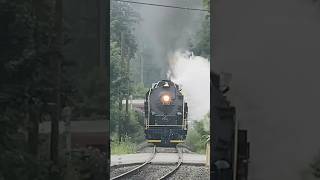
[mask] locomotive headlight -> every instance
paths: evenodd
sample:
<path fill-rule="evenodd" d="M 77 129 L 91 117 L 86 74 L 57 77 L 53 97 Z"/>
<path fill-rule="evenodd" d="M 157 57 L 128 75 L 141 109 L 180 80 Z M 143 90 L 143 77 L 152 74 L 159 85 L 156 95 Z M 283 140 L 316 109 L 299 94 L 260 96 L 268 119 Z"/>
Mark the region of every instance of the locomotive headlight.
<path fill-rule="evenodd" d="M 161 101 L 162 103 L 168 105 L 166 104 L 170 104 L 171 100 L 170 96 L 166 94 L 161 97 Z"/>
<path fill-rule="evenodd" d="M 170 97 L 168 95 L 164 95 L 163 98 L 164 103 L 165 102 L 169 102 L 170 101 Z"/>

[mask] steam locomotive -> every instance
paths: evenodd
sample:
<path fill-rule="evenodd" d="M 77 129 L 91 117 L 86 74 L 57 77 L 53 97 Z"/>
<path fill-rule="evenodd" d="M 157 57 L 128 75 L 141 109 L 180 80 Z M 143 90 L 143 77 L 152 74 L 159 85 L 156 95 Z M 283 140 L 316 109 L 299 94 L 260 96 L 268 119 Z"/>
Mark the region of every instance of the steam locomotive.
<path fill-rule="evenodd" d="M 159 146 L 173 146 L 184 141 L 186 137 L 188 128 L 188 124 L 187 120 L 188 114 L 188 107 L 184 97 L 178 84 L 176 84 L 170 80 L 163 80 L 153 84 L 146 94 L 144 105 L 145 115 L 145 134 L 147 142 L 155 144 Z"/>

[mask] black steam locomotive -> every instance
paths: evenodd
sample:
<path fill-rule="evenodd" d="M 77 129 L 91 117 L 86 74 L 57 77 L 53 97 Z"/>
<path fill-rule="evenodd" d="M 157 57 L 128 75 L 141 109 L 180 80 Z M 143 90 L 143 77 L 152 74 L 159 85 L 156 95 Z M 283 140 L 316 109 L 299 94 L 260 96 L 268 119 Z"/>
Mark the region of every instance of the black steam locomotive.
<path fill-rule="evenodd" d="M 163 80 L 153 84 L 152 86 L 146 94 L 144 106 L 145 112 L 145 133 L 147 141 L 148 142 L 161 146 L 171 146 L 175 145 L 184 141 L 186 137 L 188 128 L 187 120 L 188 114 L 188 107 L 184 97 L 179 88 L 180 86 L 169 80 Z"/>

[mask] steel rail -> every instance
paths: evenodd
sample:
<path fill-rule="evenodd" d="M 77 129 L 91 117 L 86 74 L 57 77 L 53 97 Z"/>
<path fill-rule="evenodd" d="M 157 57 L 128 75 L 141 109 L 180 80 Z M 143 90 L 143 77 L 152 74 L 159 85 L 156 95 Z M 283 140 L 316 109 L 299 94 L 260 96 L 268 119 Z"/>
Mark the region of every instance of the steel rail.
<path fill-rule="evenodd" d="M 182 149 L 180 152 L 178 147 L 177 146 L 176 148 L 178 152 L 178 155 L 179 157 L 177 166 L 172 170 L 168 173 L 160 178 L 158 179 L 161 180 L 168 178 L 173 174 L 174 174 L 175 171 L 178 170 L 182 163 L 183 159 L 183 155 L 182 152 L 183 154 Z"/>
<path fill-rule="evenodd" d="M 111 180 L 113 180 L 121 178 L 130 174 L 134 172 L 139 169 L 140 169 L 146 165 L 146 164 L 150 163 L 153 158 L 155 157 L 156 151 L 156 146 L 154 146 L 153 152 L 150 158 L 142 164 L 137 167 L 130 170 L 115 177 L 111 178 Z"/>

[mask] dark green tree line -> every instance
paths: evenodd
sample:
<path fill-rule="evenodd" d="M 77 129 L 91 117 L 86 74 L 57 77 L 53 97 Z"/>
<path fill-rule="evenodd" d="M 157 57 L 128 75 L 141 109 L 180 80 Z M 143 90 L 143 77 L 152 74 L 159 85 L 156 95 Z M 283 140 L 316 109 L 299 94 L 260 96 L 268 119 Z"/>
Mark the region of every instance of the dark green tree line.
<path fill-rule="evenodd" d="M 133 9 L 130 4 L 126 3 L 111 1 L 110 28 L 110 53 L 111 57 L 110 68 L 110 108 L 111 106 L 110 124 L 111 134 L 117 134 L 117 141 L 121 142 L 125 140 L 127 136 L 134 137 L 139 130 L 139 127 L 137 123 L 138 118 L 136 117 L 135 113 L 130 111 L 128 106 L 123 106 L 122 101 L 124 100 L 128 101 L 130 95 L 135 95 L 135 97 L 140 96 L 137 94 L 141 93 L 141 87 L 137 86 L 133 81 L 133 73 L 132 64 L 135 59 L 138 46 L 134 34 L 134 25 L 140 21 L 140 17 Z"/>
<path fill-rule="evenodd" d="M 197 32 L 194 39 L 196 39 L 193 41 L 189 40 L 189 46 L 192 52 L 194 52 L 194 54 L 200 56 L 210 59 L 210 14 L 208 13 L 203 20 L 200 31 Z M 210 0 L 203 0 L 203 3 L 204 9 L 210 9 Z"/>
<path fill-rule="evenodd" d="M 1 105 L 0 111 L 1 117 L 1 133 L 3 133 L 0 150 L 1 155 L 0 176 L 3 179 L 46 179 L 44 171 L 48 171 L 47 165 L 50 161 L 41 161 L 38 150 L 39 138 L 39 124 L 42 120 L 45 114 L 56 115 L 55 107 L 51 105 L 56 104 L 56 81 L 52 81 L 56 75 L 56 59 L 51 57 L 59 56 L 59 52 L 54 51 L 54 43 L 56 34 L 54 31 L 55 4 L 51 1 L 17 1 L 2 1 L 0 5 L 1 11 L 1 51 L 0 55 L 1 63 L 1 85 L 0 83 Z"/>
<path fill-rule="evenodd" d="M 87 114 L 105 115 L 105 104 L 105 93 L 97 87 L 102 83 L 96 66 L 87 69 L 82 77 L 79 63 L 74 60 L 64 59 L 63 48 L 69 42 L 63 20 L 63 0 L 54 1 L 46 0 L 6 0 L 0 2 L 0 83 L 0 179 L 7 180 L 22 179 L 60 179 L 64 176 L 63 172 L 64 162 L 60 160 L 65 158 L 59 142 L 59 132 L 58 127 L 63 107 L 70 106 L 77 110 L 73 115 L 76 119 Z M 45 152 L 39 152 L 39 148 L 42 144 L 39 133 L 39 122 L 52 120 L 50 146 Z"/>

